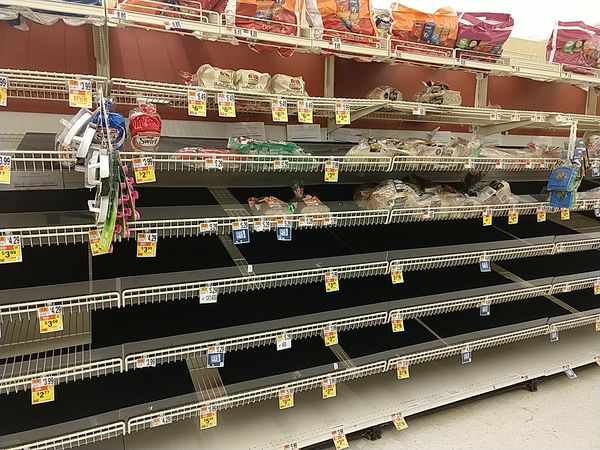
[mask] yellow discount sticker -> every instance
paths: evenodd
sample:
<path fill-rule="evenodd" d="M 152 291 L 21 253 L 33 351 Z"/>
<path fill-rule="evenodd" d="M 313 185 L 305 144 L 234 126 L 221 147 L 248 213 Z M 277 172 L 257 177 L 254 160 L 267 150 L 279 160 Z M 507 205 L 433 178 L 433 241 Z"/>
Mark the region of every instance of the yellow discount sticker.
<path fill-rule="evenodd" d="M 0 106 L 7 106 L 7 99 L 8 83 L 8 79 L 5 77 L 0 77 Z"/>
<path fill-rule="evenodd" d="M 395 262 L 394 262 L 390 264 L 390 272 L 392 283 L 393 284 L 400 284 L 404 283 L 403 271 L 403 267 L 399 264 Z"/>
<path fill-rule="evenodd" d="M 349 446 L 347 439 L 343 430 L 339 429 L 332 432 L 332 437 L 334 444 L 336 450 L 342 450 L 348 448 Z"/>
<path fill-rule="evenodd" d="M 63 318 L 62 307 L 59 305 L 51 305 L 43 307 L 39 307 L 37 313 L 38 316 L 40 333 L 42 334 L 60 331 L 64 330 L 63 329 Z"/>
<path fill-rule="evenodd" d="M 68 81 L 69 101 L 69 106 L 79 108 L 92 108 L 92 83 L 88 80 L 72 79 Z"/>
<path fill-rule="evenodd" d="M 137 233 L 137 257 L 140 258 L 152 257 L 156 257 L 157 251 L 157 233 Z"/>
<path fill-rule="evenodd" d="M 203 430 L 215 427 L 217 426 L 217 412 L 213 407 L 209 406 L 201 407 L 200 416 L 200 429 Z"/>
<path fill-rule="evenodd" d="M 510 210 L 508 216 L 508 224 L 511 225 L 517 224 L 519 219 L 519 213 L 515 210 Z"/>
<path fill-rule="evenodd" d="M 227 117 L 232 118 L 236 117 L 235 97 L 233 93 L 223 92 L 217 94 L 218 111 L 219 117 Z"/>
<path fill-rule="evenodd" d="M 398 413 L 392 415 L 392 421 L 395 427 L 398 431 L 408 428 L 408 425 L 402 414 Z"/>
<path fill-rule="evenodd" d="M 325 162 L 324 175 L 324 182 L 338 182 L 339 174 L 339 165 L 338 161 L 328 160 Z"/>
<path fill-rule="evenodd" d="M 483 212 L 482 218 L 483 226 L 491 226 L 492 224 L 492 213 L 489 211 L 487 210 Z"/>
<path fill-rule="evenodd" d="M 546 216 L 547 214 L 545 210 L 543 209 L 538 209 L 537 212 L 537 221 L 538 223 L 547 221 L 546 220 Z"/>
<path fill-rule="evenodd" d="M 593 288 L 594 295 L 600 295 L 600 280 L 596 280 L 598 281 L 595 281 Z"/>
<path fill-rule="evenodd" d="M 7 184 L 7 185 L 11 183 L 11 177 L 12 157 L 7 155 L 0 155 L 0 184 Z"/>
<path fill-rule="evenodd" d="M 339 280 L 337 272 L 333 271 L 327 271 L 325 274 L 325 284 L 326 292 L 328 292 L 326 293 L 339 291 Z"/>
<path fill-rule="evenodd" d="M 271 100 L 271 104 L 272 118 L 274 122 L 288 122 L 288 118 L 287 101 L 286 99 L 277 98 Z"/>
<path fill-rule="evenodd" d="M 281 389 L 278 396 L 279 408 L 281 410 L 290 408 L 294 406 L 294 396 L 293 392 L 289 389 Z"/>
<path fill-rule="evenodd" d="M 22 258 L 21 237 L 18 235 L 7 235 L 3 236 L 0 236 L 0 264 L 18 263 L 22 262 Z"/>
<path fill-rule="evenodd" d="M 398 313 L 393 313 L 391 318 L 392 330 L 395 334 L 397 332 L 401 332 L 405 331 L 404 322 L 404 320 L 402 316 Z"/>
<path fill-rule="evenodd" d="M 332 378 L 328 377 L 322 381 L 322 398 L 325 399 L 336 397 L 337 394 L 336 385 L 335 381 Z"/>
<path fill-rule="evenodd" d="M 54 401 L 55 397 L 54 392 L 54 378 L 50 376 L 41 377 L 35 378 L 31 380 L 31 400 L 33 405 L 50 402 Z"/>
<path fill-rule="evenodd" d="M 399 361 L 397 364 L 397 379 L 404 379 L 409 378 L 410 375 L 409 370 L 409 366 L 407 362 L 403 361 Z"/>
<path fill-rule="evenodd" d="M 600 317 L 596 319 L 595 326 L 595 330 L 596 332 L 600 331 Z"/>
<path fill-rule="evenodd" d="M 561 221 L 562 220 L 569 220 L 570 218 L 570 210 L 567 208 L 562 208 L 560 212 Z"/>
<path fill-rule="evenodd" d="M 300 123 L 309 124 L 313 124 L 313 112 L 314 106 L 313 101 L 309 100 L 298 100 L 297 105 L 298 116 L 298 120 Z"/>
<path fill-rule="evenodd" d="M 156 180 L 155 169 L 154 165 L 153 158 L 149 156 L 143 156 L 145 157 L 133 158 L 133 165 L 136 183 L 140 184 L 147 183 L 155 182 Z"/>
<path fill-rule="evenodd" d="M 347 125 L 351 123 L 350 111 L 350 107 L 348 103 L 339 101 L 335 105 L 335 120 L 337 125 Z"/>
<path fill-rule="evenodd" d="M 190 88 L 188 91 L 188 116 L 207 117 L 207 97 L 205 92 L 198 89 L 194 89 Z"/>
<path fill-rule="evenodd" d="M 336 327 L 332 325 L 328 326 L 326 326 L 323 330 L 323 334 L 325 345 L 326 346 L 330 346 L 338 344 L 338 335 Z"/>

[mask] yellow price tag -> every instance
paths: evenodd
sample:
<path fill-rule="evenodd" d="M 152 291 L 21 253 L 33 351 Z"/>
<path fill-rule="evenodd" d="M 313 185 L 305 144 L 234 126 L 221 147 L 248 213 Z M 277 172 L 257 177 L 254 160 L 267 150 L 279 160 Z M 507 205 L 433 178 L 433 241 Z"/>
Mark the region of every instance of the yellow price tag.
<path fill-rule="evenodd" d="M 0 236 L 0 264 L 18 263 L 22 261 L 22 256 L 21 239 L 19 235 L 7 235 L 3 236 Z"/>
<path fill-rule="evenodd" d="M 351 123 L 350 116 L 350 107 L 348 103 L 344 102 L 336 102 L 335 109 L 335 119 L 337 125 L 347 125 Z"/>
<path fill-rule="evenodd" d="M 492 225 L 492 215 L 490 211 L 484 211 L 483 214 L 482 218 L 483 222 L 483 226 L 488 226 Z"/>
<path fill-rule="evenodd" d="M 35 378 L 31 380 L 31 393 L 32 405 L 50 402 L 54 401 L 55 397 L 54 392 L 54 378 L 50 376 Z"/>
<path fill-rule="evenodd" d="M 404 379 L 409 378 L 410 375 L 409 370 L 409 364 L 403 361 L 399 361 L 397 364 L 397 379 Z"/>
<path fill-rule="evenodd" d="M 92 108 L 92 85 L 91 81 L 87 80 L 81 80 L 73 79 L 68 81 L 69 99 L 69 107 L 86 108 Z"/>
<path fill-rule="evenodd" d="M 393 313 L 391 318 L 392 330 L 395 334 L 397 332 L 401 332 L 405 331 L 404 322 L 403 318 L 400 314 L 396 313 Z"/>
<path fill-rule="evenodd" d="M 508 219 L 508 223 L 509 225 L 513 225 L 518 223 L 519 215 L 517 211 L 514 210 L 510 210 L 512 211 L 509 211 Z"/>
<path fill-rule="evenodd" d="M 109 250 L 104 251 L 100 243 L 100 236 L 101 234 L 99 230 L 90 230 L 88 233 L 88 237 L 92 256 L 96 256 L 109 253 Z"/>
<path fill-rule="evenodd" d="M 323 334 L 324 338 L 325 346 L 330 346 L 338 344 L 338 335 L 336 327 L 332 326 L 326 326 L 324 329 Z"/>
<path fill-rule="evenodd" d="M 155 182 L 156 180 L 153 158 L 149 156 L 142 157 L 133 159 L 133 163 L 135 178 L 136 183 L 140 184 L 147 183 Z"/>
<path fill-rule="evenodd" d="M 594 283 L 594 295 L 600 295 L 600 280 L 599 280 Z"/>
<path fill-rule="evenodd" d="M 393 261 L 390 265 L 390 272 L 392 283 L 393 284 L 399 284 L 404 283 L 403 271 L 403 267 L 399 264 Z"/>
<path fill-rule="evenodd" d="M 566 208 L 562 208 L 564 209 L 561 209 L 560 214 L 561 220 L 569 220 L 570 218 L 570 210 Z"/>
<path fill-rule="evenodd" d="M 294 406 L 294 395 L 292 391 L 288 389 L 283 389 L 279 391 L 279 409 L 281 410 L 290 408 Z"/>
<path fill-rule="evenodd" d="M 272 99 L 271 102 L 272 118 L 274 122 L 288 122 L 287 99 Z"/>
<path fill-rule="evenodd" d="M 188 89 L 188 116 L 207 117 L 207 97 L 205 92 L 198 89 Z"/>
<path fill-rule="evenodd" d="M 42 334 L 54 332 L 63 330 L 63 320 L 62 307 L 59 305 L 50 305 L 52 306 L 39 307 L 37 313 L 38 316 L 40 333 Z"/>
<path fill-rule="evenodd" d="M 0 155 L 0 184 L 7 184 L 7 185 L 11 183 L 11 173 L 12 157 L 5 155 Z"/>
<path fill-rule="evenodd" d="M 537 221 L 538 223 L 547 221 L 546 220 L 546 211 L 542 209 L 538 209 L 537 212 Z"/>
<path fill-rule="evenodd" d="M 325 274 L 325 283 L 326 293 L 339 291 L 339 279 L 336 271 L 327 271 Z"/>
<path fill-rule="evenodd" d="M 218 109 L 218 113 L 220 117 L 227 117 L 232 118 L 236 117 L 235 98 L 234 94 L 225 92 L 217 94 Z"/>
<path fill-rule="evenodd" d="M 327 378 L 322 381 L 322 398 L 325 399 L 336 397 L 337 393 L 336 384 L 331 378 Z"/>
<path fill-rule="evenodd" d="M 332 438 L 334 442 L 335 448 L 336 450 L 340 450 L 348 448 L 349 446 L 347 439 L 342 429 L 339 430 L 335 430 L 332 434 Z"/>
<path fill-rule="evenodd" d="M 201 408 L 200 417 L 200 429 L 203 430 L 215 427 L 217 426 L 217 412 L 212 408 L 214 407 L 206 406 Z"/>
<path fill-rule="evenodd" d="M 600 331 L 600 317 L 596 319 L 595 326 L 595 330 L 596 332 Z"/>
<path fill-rule="evenodd" d="M 324 182 L 338 182 L 339 170 L 339 164 L 337 161 L 329 160 L 325 162 Z"/>
<path fill-rule="evenodd" d="M 313 101 L 309 100 L 298 100 L 297 104 L 298 116 L 298 120 L 300 123 L 311 124 L 313 123 L 313 112 L 314 106 Z"/>
<path fill-rule="evenodd" d="M 7 106 L 7 99 L 8 79 L 5 77 L 0 77 L 0 106 Z"/>
<path fill-rule="evenodd" d="M 396 429 L 396 430 L 400 431 L 404 429 L 408 428 L 406 421 L 400 413 L 397 413 L 392 415 L 392 421 Z"/>
<path fill-rule="evenodd" d="M 157 249 L 157 233 L 137 233 L 137 258 L 156 257 Z"/>

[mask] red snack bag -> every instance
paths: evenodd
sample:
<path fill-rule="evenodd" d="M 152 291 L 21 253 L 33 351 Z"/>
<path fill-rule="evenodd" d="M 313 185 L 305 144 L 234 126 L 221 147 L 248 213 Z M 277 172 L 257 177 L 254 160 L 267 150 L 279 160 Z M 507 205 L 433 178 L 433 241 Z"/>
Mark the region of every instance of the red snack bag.
<path fill-rule="evenodd" d="M 593 73 L 600 68 L 600 28 L 594 27 L 579 21 L 571 22 L 565 22 L 559 21 L 550 38 L 547 45 L 546 58 L 549 61 L 563 64 L 563 70 L 586 74 Z"/>
<path fill-rule="evenodd" d="M 131 138 L 132 149 L 143 152 L 148 152 L 157 151 L 159 147 L 159 143 L 162 125 L 161 119 L 157 112 L 156 106 L 152 104 L 139 103 L 139 106 L 131 110 L 129 114 L 129 131 Z"/>

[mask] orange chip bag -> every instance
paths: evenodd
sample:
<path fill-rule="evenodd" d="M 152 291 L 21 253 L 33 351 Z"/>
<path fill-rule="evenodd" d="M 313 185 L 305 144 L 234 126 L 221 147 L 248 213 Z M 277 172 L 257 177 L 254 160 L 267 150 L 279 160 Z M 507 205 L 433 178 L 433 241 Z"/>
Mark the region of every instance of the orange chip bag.
<path fill-rule="evenodd" d="M 306 15 L 309 25 L 315 29 L 317 38 L 322 38 L 324 34 L 335 35 L 343 40 L 357 41 L 370 40 L 355 36 L 349 35 L 344 33 L 350 33 L 371 36 L 376 36 L 371 0 L 306 0 Z M 335 32 L 333 33 L 324 33 L 325 30 Z"/>
<path fill-rule="evenodd" d="M 408 41 L 453 48 L 456 41 L 458 30 L 458 16 L 455 10 L 449 7 L 438 9 L 435 13 L 431 14 L 426 13 L 395 3 L 391 4 L 391 12 L 393 21 L 391 30 L 394 37 L 403 41 Z"/>

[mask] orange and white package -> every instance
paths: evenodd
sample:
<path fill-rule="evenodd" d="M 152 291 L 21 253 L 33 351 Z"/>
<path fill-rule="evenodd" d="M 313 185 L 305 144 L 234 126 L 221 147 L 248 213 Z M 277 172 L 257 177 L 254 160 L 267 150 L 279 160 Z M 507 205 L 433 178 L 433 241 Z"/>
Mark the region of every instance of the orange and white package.
<path fill-rule="evenodd" d="M 329 40 L 334 37 L 339 38 L 344 41 L 371 42 L 370 36 L 376 36 L 376 28 L 373 19 L 373 9 L 370 0 L 306 0 L 306 16 L 308 24 L 315 29 L 316 34 L 315 37 L 319 39 L 323 38 Z M 364 37 L 356 35 L 363 35 Z"/>
<path fill-rule="evenodd" d="M 159 0 L 124 0 L 124 1 L 118 1 L 120 9 L 127 11 L 142 13 L 146 14 L 157 15 L 161 13 L 162 6 L 162 2 Z"/>
<path fill-rule="evenodd" d="M 404 41 L 416 42 L 429 45 L 433 45 L 453 48 L 457 39 L 458 29 L 458 16 L 455 10 L 449 7 L 439 9 L 433 14 L 425 13 L 396 3 L 392 3 L 391 8 L 391 13 L 393 21 L 391 31 L 394 38 Z"/>

